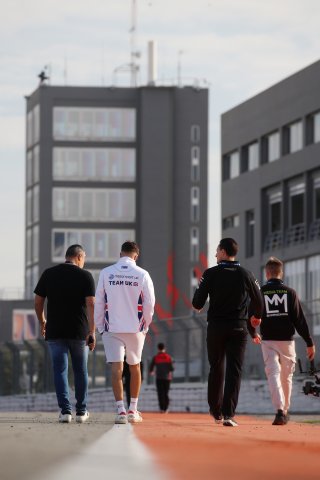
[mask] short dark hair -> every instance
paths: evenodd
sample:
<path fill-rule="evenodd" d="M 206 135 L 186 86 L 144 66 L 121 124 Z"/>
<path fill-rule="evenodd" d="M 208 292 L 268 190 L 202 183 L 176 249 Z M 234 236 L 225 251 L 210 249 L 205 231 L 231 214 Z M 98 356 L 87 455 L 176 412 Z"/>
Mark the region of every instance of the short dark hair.
<path fill-rule="evenodd" d="M 165 348 L 165 347 L 164 343 L 160 342 L 157 346 L 159 350 L 164 350 Z"/>
<path fill-rule="evenodd" d="M 266 263 L 265 267 L 268 272 L 273 276 L 277 276 L 281 274 L 283 271 L 283 262 L 277 258 L 275 257 L 270 257 Z"/>
<path fill-rule="evenodd" d="M 126 253 L 136 253 L 138 256 L 139 254 L 139 247 L 136 242 L 132 241 L 127 241 L 123 243 L 121 248 L 121 252 Z"/>
<path fill-rule="evenodd" d="M 72 258 L 76 257 L 82 253 L 84 252 L 84 250 L 82 246 L 78 244 L 74 244 L 74 245 L 69 246 L 66 252 L 65 257 L 66 258 Z"/>
<path fill-rule="evenodd" d="M 230 257 L 234 257 L 237 255 L 239 248 L 238 243 L 232 238 L 224 238 L 220 240 L 219 246 L 220 250 L 225 250 L 226 254 Z"/>

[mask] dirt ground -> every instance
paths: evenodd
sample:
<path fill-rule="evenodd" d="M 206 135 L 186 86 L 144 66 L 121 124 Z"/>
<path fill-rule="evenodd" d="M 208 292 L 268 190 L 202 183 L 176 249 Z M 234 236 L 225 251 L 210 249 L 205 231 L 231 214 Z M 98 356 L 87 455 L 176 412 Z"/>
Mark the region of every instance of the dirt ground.
<path fill-rule="evenodd" d="M 144 422 L 134 426 L 135 433 L 151 450 L 156 457 L 159 467 L 164 466 L 171 475 L 171 480 L 270 480 L 300 480 L 320 478 L 320 417 L 293 417 L 287 426 L 271 426 L 273 418 L 238 416 L 239 427 L 226 427 L 214 424 L 210 416 L 203 414 L 161 414 L 143 413 Z"/>

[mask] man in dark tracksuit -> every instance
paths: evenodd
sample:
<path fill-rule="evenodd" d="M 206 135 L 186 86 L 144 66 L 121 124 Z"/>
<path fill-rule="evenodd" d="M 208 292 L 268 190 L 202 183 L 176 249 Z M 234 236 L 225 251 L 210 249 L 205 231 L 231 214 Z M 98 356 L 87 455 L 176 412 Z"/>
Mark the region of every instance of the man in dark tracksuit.
<path fill-rule="evenodd" d="M 168 397 L 172 375 L 172 371 L 174 370 L 171 357 L 165 350 L 165 345 L 162 343 L 158 343 L 158 353 L 154 356 L 150 365 L 150 374 L 153 374 L 155 368 L 156 371 L 156 384 L 158 396 L 159 407 L 161 412 L 167 413 L 169 405 L 169 395 Z"/>
<path fill-rule="evenodd" d="M 207 269 L 204 273 L 195 292 L 192 303 L 194 308 L 199 311 L 202 309 L 209 294 L 209 307 L 207 317 L 208 324 L 207 333 L 207 348 L 210 367 L 208 382 L 208 401 L 211 414 L 217 423 L 221 423 L 224 416 L 223 426 L 237 426 L 234 416 L 238 401 L 241 379 L 242 367 L 247 339 L 248 315 L 249 304 L 255 318 L 260 318 L 263 306 L 259 286 L 252 273 L 241 267 L 235 259 L 238 251 L 238 244 L 232 238 L 225 238 L 220 241 L 216 252 L 217 266 Z"/>

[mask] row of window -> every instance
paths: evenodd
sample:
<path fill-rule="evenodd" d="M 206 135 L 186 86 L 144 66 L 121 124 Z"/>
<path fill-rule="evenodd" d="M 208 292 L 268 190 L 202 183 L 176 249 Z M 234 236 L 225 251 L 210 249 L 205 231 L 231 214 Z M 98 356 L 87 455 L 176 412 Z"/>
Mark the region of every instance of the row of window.
<path fill-rule="evenodd" d="M 65 257 L 65 253 L 68 247 L 73 244 L 81 244 L 85 248 L 86 254 L 86 262 L 95 262 L 108 264 L 116 261 L 119 257 L 119 246 L 127 240 L 131 240 L 135 239 L 135 229 L 121 229 L 117 230 L 113 229 L 97 229 L 93 230 L 85 229 L 54 229 L 52 232 L 52 245 L 51 258 L 53 262 L 63 262 Z M 26 240 L 26 261 L 27 265 L 26 272 L 26 292 L 27 298 L 32 298 L 34 288 L 38 280 L 39 272 L 38 262 L 39 260 L 39 227 L 36 226 L 31 229 L 27 229 Z M 90 270 L 97 284 L 99 274 L 101 270 Z"/>
<path fill-rule="evenodd" d="M 103 108 L 81 107 L 54 107 L 53 112 L 53 138 L 56 140 L 87 140 L 91 141 L 95 140 L 102 141 L 134 141 L 136 137 L 136 111 L 132 108 Z M 27 147 L 30 147 L 39 141 L 40 135 L 40 106 L 36 105 L 27 115 Z M 196 144 L 200 142 L 200 129 L 199 125 L 191 125 L 191 142 Z"/>
<path fill-rule="evenodd" d="M 282 156 L 301 150 L 304 146 L 320 141 L 320 111 L 306 117 L 305 121 L 301 120 L 295 122 L 269 134 L 251 143 L 231 152 L 223 157 L 222 164 L 222 177 L 224 181 L 235 178 L 244 172 L 256 169 L 261 164 L 272 162 L 278 159 Z"/>
<path fill-rule="evenodd" d="M 320 171 L 318 170 L 308 174 L 274 186 L 263 191 L 262 205 L 263 213 L 262 229 L 263 247 L 263 251 L 270 251 L 285 246 L 290 246 L 299 244 L 309 241 L 320 240 Z M 255 235 L 255 225 L 254 210 L 245 211 L 246 253 L 246 257 L 250 257 L 254 255 Z M 230 228 L 238 227 L 240 223 L 240 218 L 239 213 L 223 218 L 222 225 L 223 230 Z"/>
<path fill-rule="evenodd" d="M 200 141 L 200 125 L 191 125 L 191 183 L 198 183 L 200 180 L 200 148 L 198 145 L 194 145 Z M 200 220 L 200 190 L 199 186 L 194 186 L 194 184 L 191 188 L 191 223 L 198 223 Z M 199 258 L 199 249 L 200 241 L 199 228 L 193 225 L 190 228 L 190 258 L 191 262 L 197 262 Z"/>
<path fill-rule="evenodd" d="M 266 199 L 267 208 L 265 214 L 266 221 L 263 225 L 263 233 L 266 238 L 263 250 L 268 251 L 284 245 L 288 246 L 302 243 L 306 241 L 320 240 L 320 172 L 316 171 L 304 176 L 275 186 L 263 192 Z"/>
<path fill-rule="evenodd" d="M 136 180 L 136 168 L 135 149 L 131 148 L 66 148 L 53 148 L 53 179 L 59 181 L 59 180 L 74 181 L 89 181 L 132 182 Z"/>
<path fill-rule="evenodd" d="M 55 187 L 53 191 L 52 216 L 54 221 L 103 222 L 134 222 L 136 217 L 135 196 L 135 189 L 98 189 L 76 188 L 63 188 Z"/>
<path fill-rule="evenodd" d="M 318 299 L 320 298 L 319 291 L 320 293 L 320 255 L 316 255 L 307 258 L 299 259 L 293 261 L 285 262 L 284 271 L 284 280 L 288 285 L 296 290 L 299 296 L 302 301 Z"/>
<path fill-rule="evenodd" d="M 134 141 L 136 137 L 136 114 L 135 109 L 129 108 L 103 108 L 81 107 L 53 107 L 53 138 L 57 141 L 61 140 L 70 141 Z"/>
<path fill-rule="evenodd" d="M 67 248 L 73 244 L 81 244 L 84 248 L 86 252 L 86 262 L 113 262 L 117 260 L 119 256 L 119 246 L 123 244 L 126 240 L 133 240 L 135 237 L 135 230 L 131 229 L 112 230 L 112 229 L 95 230 L 83 229 L 54 229 L 52 232 L 52 262 L 58 262 L 63 261 Z"/>

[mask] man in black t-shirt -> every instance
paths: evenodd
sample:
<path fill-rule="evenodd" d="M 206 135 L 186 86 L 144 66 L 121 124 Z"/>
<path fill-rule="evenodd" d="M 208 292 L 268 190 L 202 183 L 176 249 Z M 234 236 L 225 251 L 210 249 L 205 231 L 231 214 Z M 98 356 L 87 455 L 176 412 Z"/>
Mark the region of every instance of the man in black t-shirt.
<path fill-rule="evenodd" d="M 241 380 L 242 367 L 247 339 L 247 325 L 249 316 L 248 307 L 251 302 L 253 316 L 260 319 L 263 306 L 259 286 L 252 273 L 245 269 L 235 260 L 238 250 L 238 243 L 233 238 L 225 238 L 220 241 L 216 252 L 217 266 L 207 269 L 204 273 L 195 292 L 192 303 L 194 308 L 198 311 L 202 309 L 209 295 L 209 307 L 207 317 L 208 324 L 207 333 L 207 348 L 210 367 L 208 382 L 208 400 L 210 412 L 217 423 L 221 423 L 225 426 L 237 426 L 234 416 L 238 400 Z"/>
<path fill-rule="evenodd" d="M 87 369 L 88 349 L 93 350 L 95 346 L 94 305 L 95 287 L 93 277 L 88 271 L 84 270 L 85 252 L 81 245 L 72 245 L 67 249 L 65 263 L 50 268 L 44 271 L 34 291 L 35 295 L 35 310 L 40 324 L 41 332 L 48 344 L 53 363 L 54 379 L 58 403 L 61 410 L 58 422 L 65 423 L 70 423 L 72 419 L 72 410 L 69 398 L 68 371 L 68 352 L 70 352 L 74 376 L 76 404 L 76 422 L 83 423 L 88 419 L 87 402 L 88 378 Z M 47 319 L 45 316 L 44 307 L 47 298 Z"/>

